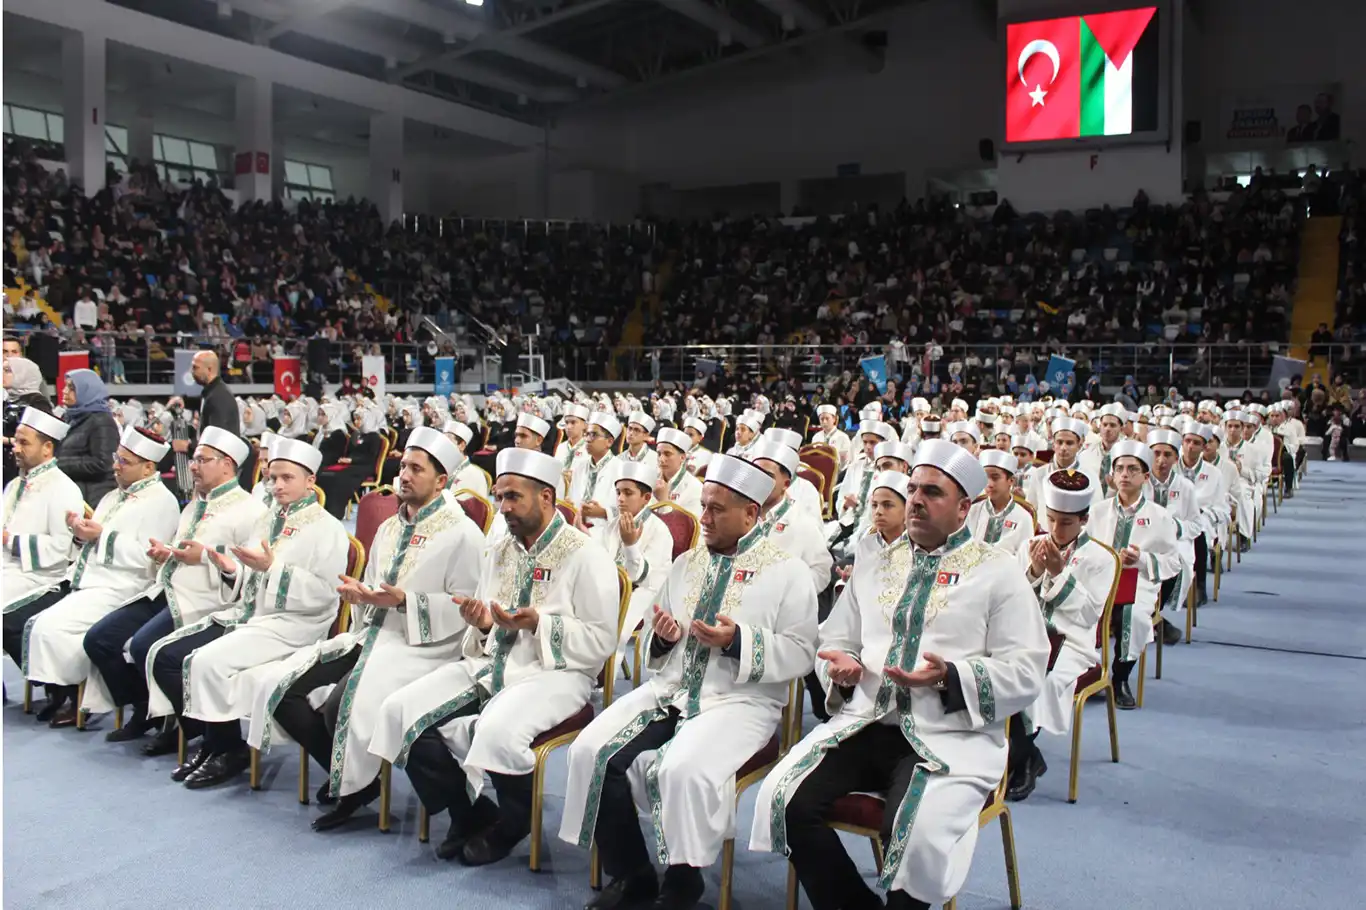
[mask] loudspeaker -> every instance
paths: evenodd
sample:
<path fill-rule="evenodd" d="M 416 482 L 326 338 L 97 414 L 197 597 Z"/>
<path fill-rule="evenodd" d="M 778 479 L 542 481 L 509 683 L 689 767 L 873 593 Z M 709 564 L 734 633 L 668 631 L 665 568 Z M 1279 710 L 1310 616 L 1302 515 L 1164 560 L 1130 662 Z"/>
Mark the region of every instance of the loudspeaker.
<path fill-rule="evenodd" d="M 38 367 L 43 378 L 49 384 L 56 382 L 59 370 L 59 357 L 60 343 L 58 338 L 45 332 L 33 332 L 30 336 L 23 355 Z M 59 388 L 55 397 L 60 398 L 61 392 Z"/>
<path fill-rule="evenodd" d="M 985 162 L 994 162 L 995 158 L 995 152 L 993 139 L 988 138 L 979 139 L 979 156 Z"/>
<path fill-rule="evenodd" d="M 326 376 L 329 369 L 332 343 L 327 338 L 314 338 L 309 340 L 307 348 L 307 359 L 309 373 L 321 376 Z"/>
<path fill-rule="evenodd" d="M 1201 142 L 1202 136 L 1202 122 L 1198 120 L 1189 120 L 1185 122 L 1184 133 L 1184 145 L 1189 146 L 1197 145 Z"/>

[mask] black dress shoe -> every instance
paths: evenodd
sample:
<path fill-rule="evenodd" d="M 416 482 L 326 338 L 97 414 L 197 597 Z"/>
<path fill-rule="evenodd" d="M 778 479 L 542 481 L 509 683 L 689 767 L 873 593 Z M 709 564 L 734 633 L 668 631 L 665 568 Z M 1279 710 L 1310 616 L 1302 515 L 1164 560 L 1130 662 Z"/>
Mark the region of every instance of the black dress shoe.
<path fill-rule="evenodd" d="M 49 727 L 56 729 L 66 727 L 75 727 L 77 720 L 77 711 L 76 706 L 72 703 L 67 703 L 50 718 L 49 723 Z"/>
<path fill-rule="evenodd" d="M 106 734 L 105 741 L 114 743 L 123 742 L 131 742 L 141 738 L 154 727 L 155 723 L 147 719 L 134 708 L 134 717 L 121 727 Z"/>
<path fill-rule="evenodd" d="M 202 746 L 190 754 L 185 763 L 178 765 L 171 775 L 171 779 L 178 783 L 186 781 L 191 774 L 203 765 L 212 757 L 212 753 L 206 748 Z"/>
<path fill-rule="evenodd" d="M 698 904 L 705 892 L 705 885 L 700 869 L 683 865 L 672 865 L 665 872 L 660 894 L 650 905 L 650 910 L 689 910 Z"/>
<path fill-rule="evenodd" d="M 468 866 L 481 866 L 495 863 L 507 857 L 512 851 L 528 834 L 528 830 L 514 831 L 510 830 L 500 821 L 484 831 L 471 837 L 465 844 L 460 856 L 461 864 Z"/>
<path fill-rule="evenodd" d="M 50 722 L 53 717 L 57 715 L 62 708 L 67 702 L 67 697 L 63 694 L 52 696 L 49 697 L 45 705 L 41 710 L 37 712 L 35 721 L 45 723 Z"/>
<path fill-rule="evenodd" d="M 436 850 L 437 858 L 444 860 L 456 859 L 461 856 L 464 847 L 472 837 L 486 832 L 498 820 L 498 806 L 486 796 L 480 796 L 474 803 L 468 813 L 458 821 L 453 820 L 446 837 Z"/>
<path fill-rule="evenodd" d="M 331 795 L 330 788 L 330 781 L 326 781 L 321 786 L 315 795 L 316 802 L 322 805 L 333 805 L 337 802 L 337 798 Z"/>
<path fill-rule="evenodd" d="M 313 831 L 322 832 L 334 829 L 344 824 L 356 811 L 372 802 L 380 796 L 381 786 L 378 778 L 361 790 L 351 794 L 341 796 L 333 809 L 314 820 L 312 825 Z"/>
<path fill-rule="evenodd" d="M 1014 802 L 1023 801 L 1033 792 L 1038 778 L 1043 776 L 1047 770 L 1047 766 L 1041 753 L 1036 748 L 1021 770 L 1018 780 L 1009 783 L 1006 795 L 1006 799 Z"/>
<path fill-rule="evenodd" d="M 179 752 L 179 729 L 174 725 L 157 733 L 152 740 L 143 747 L 142 753 L 150 758 Z"/>
<path fill-rule="evenodd" d="M 1197 592 L 1197 606 L 1205 606 L 1209 600 L 1208 596 L 1205 590 L 1202 589 Z"/>
<path fill-rule="evenodd" d="M 1137 707 L 1136 701 L 1130 689 L 1128 682 L 1125 681 L 1115 684 L 1116 702 L 1117 707 L 1124 710 L 1131 710 Z"/>
<path fill-rule="evenodd" d="M 1180 643 L 1183 637 L 1182 631 L 1174 624 L 1164 619 L 1161 632 L 1164 645 L 1172 646 Z"/>
<path fill-rule="evenodd" d="M 224 783 L 236 777 L 248 769 L 250 765 L 250 752 L 244 748 L 213 756 L 192 771 L 185 780 L 186 789 L 203 789 Z"/>
<path fill-rule="evenodd" d="M 658 879 L 653 869 L 629 876 L 613 880 L 586 904 L 584 910 L 631 910 L 631 908 L 644 908 L 653 902 L 659 895 Z"/>

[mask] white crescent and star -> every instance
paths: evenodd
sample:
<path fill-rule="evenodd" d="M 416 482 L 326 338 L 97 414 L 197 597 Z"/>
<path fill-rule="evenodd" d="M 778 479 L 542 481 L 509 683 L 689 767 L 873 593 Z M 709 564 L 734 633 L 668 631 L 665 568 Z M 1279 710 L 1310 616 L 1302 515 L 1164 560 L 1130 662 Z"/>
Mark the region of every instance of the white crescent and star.
<path fill-rule="evenodd" d="M 1048 57 L 1053 67 L 1053 73 L 1048 84 L 1052 84 L 1059 74 L 1061 65 L 1059 52 L 1052 42 L 1042 39 L 1033 39 L 1021 51 L 1017 61 L 1017 69 L 1021 83 L 1025 84 L 1024 72 L 1027 64 L 1032 57 L 1037 54 L 1043 54 Z M 1043 106 L 1047 90 L 1037 83 L 1033 90 L 1028 93 L 1032 101 L 1032 106 Z"/>

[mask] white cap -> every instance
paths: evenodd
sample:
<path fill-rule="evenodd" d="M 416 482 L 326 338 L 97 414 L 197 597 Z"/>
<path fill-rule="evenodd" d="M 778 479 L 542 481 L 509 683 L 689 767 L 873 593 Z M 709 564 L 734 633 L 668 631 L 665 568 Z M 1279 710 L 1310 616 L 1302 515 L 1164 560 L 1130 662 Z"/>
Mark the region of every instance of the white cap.
<path fill-rule="evenodd" d="M 838 416 L 838 410 L 836 406 L 828 404 L 822 404 L 816 408 L 816 413 L 818 418 L 826 414 L 829 414 L 833 416 Z"/>
<path fill-rule="evenodd" d="M 969 499 L 974 499 L 985 490 L 987 483 L 985 471 L 975 457 L 959 446 L 945 440 L 928 440 L 921 443 L 916 453 L 912 469 L 922 466 L 933 467 L 947 474 L 956 481 Z"/>
<path fill-rule="evenodd" d="M 909 467 L 914 458 L 914 449 L 908 444 L 893 440 L 880 443 L 875 446 L 873 454 L 875 462 L 885 457 L 901 460 Z"/>
<path fill-rule="evenodd" d="M 898 438 L 897 434 L 889 424 L 876 419 L 864 419 L 859 425 L 858 432 L 860 436 L 869 434 L 878 436 L 885 441 L 891 441 Z"/>
<path fill-rule="evenodd" d="M 1215 431 L 1213 425 L 1201 423 L 1193 420 L 1188 420 L 1181 429 L 1182 435 L 1189 435 L 1196 436 L 1207 442 L 1214 437 Z"/>
<path fill-rule="evenodd" d="M 772 491 L 775 482 L 769 475 L 756 466 L 739 458 L 727 455 L 718 455 L 711 460 L 706 472 L 705 482 L 719 484 L 760 505 L 764 503 Z"/>
<path fill-rule="evenodd" d="M 1172 430 L 1161 429 L 1151 431 L 1148 435 L 1146 441 L 1147 445 L 1151 448 L 1157 445 L 1167 445 L 1174 449 L 1179 453 L 1182 446 L 1182 435 Z"/>
<path fill-rule="evenodd" d="M 278 439 L 272 453 L 272 460 L 283 460 L 292 462 L 305 468 L 311 473 L 317 473 L 321 464 L 322 454 L 320 450 L 305 442 L 295 439 Z"/>
<path fill-rule="evenodd" d="M 171 449 L 169 443 L 157 441 L 136 427 L 130 426 L 124 429 L 120 438 L 119 445 L 127 449 L 135 455 L 153 463 L 159 463 Z"/>
<path fill-rule="evenodd" d="M 929 401 L 922 397 L 916 397 L 912 399 L 911 406 L 912 413 L 928 413 L 932 411 Z"/>
<path fill-rule="evenodd" d="M 1146 470 L 1151 471 L 1153 458 L 1153 453 L 1147 444 L 1131 440 L 1122 440 L 1115 443 L 1110 450 L 1112 466 L 1122 457 L 1135 457 L 1144 464 Z"/>
<path fill-rule="evenodd" d="M 921 423 L 921 429 L 923 433 L 939 433 L 941 430 L 941 421 L 937 420 L 924 419 Z"/>
<path fill-rule="evenodd" d="M 953 436 L 959 433 L 963 433 L 971 436 L 976 442 L 981 443 L 981 432 L 978 426 L 974 422 L 968 421 L 951 422 L 943 428 L 943 433 L 951 440 Z"/>
<path fill-rule="evenodd" d="M 744 426 L 748 428 L 753 432 L 757 434 L 761 431 L 762 423 L 762 416 L 755 413 L 747 413 L 736 420 L 737 426 Z"/>
<path fill-rule="evenodd" d="M 28 426 L 51 439 L 55 442 L 63 440 L 69 430 L 69 425 L 56 417 L 31 406 L 25 408 L 20 421 L 20 426 Z"/>
<path fill-rule="evenodd" d="M 1066 431 L 1071 432 L 1077 436 L 1079 440 L 1084 441 L 1089 433 L 1089 428 L 1086 422 L 1075 418 L 1060 418 L 1052 422 L 1050 438 L 1059 432 Z"/>
<path fill-rule="evenodd" d="M 1089 511 L 1093 497 L 1094 485 L 1089 476 L 1083 472 L 1070 470 L 1062 470 L 1051 473 L 1045 486 L 1043 497 L 1045 507 L 1060 512 L 1073 514 Z M 1082 485 L 1080 490 L 1064 489 L 1056 484 L 1055 480 L 1064 478 Z"/>
<path fill-rule="evenodd" d="M 686 417 L 683 422 L 683 430 L 692 429 L 700 434 L 705 435 L 708 429 L 706 423 L 700 419 L 695 417 Z"/>
<path fill-rule="evenodd" d="M 1116 418 L 1122 423 L 1126 422 L 1129 417 L 1127 409 L 1121 404 L 1117 402 L 1113 402 L 1102 407 L 1098 413 L 1100 417 L 1111 416 Z"/>
<path fill-rule="evenodd" d="M 685 454 L 689 453 L 695 445 L 690 437 L 681 430 L 666 427 L 658 430 L 656 437 L 656 444 L 667 444 L 676 448 Z"/>
<path fill-rule="evenodd" d="M 890 489 L 904 500 L 909 500 L 909 486 L 910 480 L 909 475 L 893 471 L 882 471 L 875 474 L 869 491 L 880 488 Z"/>
<path fill-rule="evenodd" d="M 405 448 L 416 448 L 424 451 L 441 465 L 443 472 L 449 474 L 460 463 L 461 457 L 459 450 L 444 434 L 431 427 L 418 427 L 411 430 Z"/>
<path fill-rule="evenodd" d="M 1248 421 L 1246 413 L 1241 410 L 1228 410 L 1223 416 L 1224 422 L 1236 422 L 1243 423 Z"/>
<path fill-rule="evenodd" d="M 507 448 L 499 451 L 496 458 L 496 471 L 498 478 L 508 473 L 530 478 L 552 488 L 557 488 L 562 479 L 562 466 L 559 460 L 550 455 L 531 449 Z"/>
<path fill-rule="evenodd" d="M 652 490 L 659 479 L 659 472 L 656 466 L 648 462 L 626 462 L 621 465 L 617 481 L 626 480 L 643 484 L 647 489 Z"/>
<path fill-rule="evenodd" d="M 978 454 L 978 461 L 984 469 L 988 467 L 995 467 L 1014 475 L 1018 470 L 1018 460 L 1012 453 L 996 449 L 987 449 Z"/>
<path fill-rule="evenodd" d="M 865 405 L 860 411 L 860 415 L 861 419 L 866 419 L 877 420 L 881 418 L 882 412 L 882 406 L 880 401 L 872 401 Z"/>
<path fill-rule="evenodd" d="M 246 442 L 236 435 L 218 427 L 208 427 L 201 432 L 198 440 L 198 444 L 210 447 L 229 457 L 236 465 L 241 466 L 249 455 L 250 449 Z"/>
<path fill-rule="evenodd" d="M 968 409 L 968 404 L 963 398 L 955 398 L 951 401 L 950 408 L 956 408 L 966 412 Z"/>
<path fill-rule="evenodd" d="M 750 462 L 762 459 L 772 461 L 778 464 L 787 472 L 790 477 L 795 477 L 800 467 L 799 455 L 796 451 L 781 443 L 769 438 L 765 438 L 747 453 Z"/>
<path fill-rule="evenodd" d="M 764 431 L 763 435 L 764 439 L 773 441 L 791 448 L 794 452 L 799 450 L 802 444 L 802 434 L 792 430 L 778 427 L 773 427 Z"/>
<path fill-rule="evenodd" d="M 549 432 L 551 426 L 549 422 L 531 413 L 523 412 L 518 417 L 516 425 L 521 428 L 525 428 L 538 435 L 544 439 Z"/>
<path fill-rule="evenodd" d="M 576 418 L 586 422 L 591 415 L 590 409 L 584 405 L 574 404 L 567 404 L 562 411 L 562 423 L 564 418 Z"/>
<path fill-rule="evenodd" d="M 654 419 L 642 411 L 637 411 L 628 415 L 627 420 L 628 426 L 632 424 L 638 425 L 648 434 L 653 432 L 657 424 Z"/>
<path fill-rule="evenodd" d="M 597 426 L 609 433 L 614 441 L 620 436 L 622 429 L 620 422 L 612 415 L 604 411 L 600 411 L 592 414 L 589 419 L 589 424 Z"/>
<path fill-rule="evenodd" d="M 1010 446 L 1012 450 L 1019 448 L 1023 448 L 1028 450 L 1032 453 L 1036 453 L 1037 449 L 1028 435 L 1012 434 L 1010 440 Z"/>
<path fill-rule="evenodd" d="M 268 461 L 273 457 L 271 453 L 272 449 L 275 444 L 281 437 L 273 432 L 267 431 L 262 433 L 259 439 L 259 446 L 264 458 Z"/>
<path fill-rule="evenodd" d="M 442 429 L 443 434 L 454 435 L 458 437 L 467 444 L 472 440 L 473 432 L 466 424 L 457 420 L 448 420 L 444 425 Z"/>

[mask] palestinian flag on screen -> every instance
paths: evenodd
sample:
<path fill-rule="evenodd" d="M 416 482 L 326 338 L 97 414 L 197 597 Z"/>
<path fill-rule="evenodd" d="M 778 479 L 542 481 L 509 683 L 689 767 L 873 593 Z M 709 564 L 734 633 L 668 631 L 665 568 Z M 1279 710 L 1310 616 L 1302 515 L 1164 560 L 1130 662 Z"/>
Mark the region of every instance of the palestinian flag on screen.
<path fill-rule="evenodd" d="M 1158 129 L 1159 55 L 1158 10 L 1154 7 L 1007 25 L 1006 143 L 1012 143 L 1085 137 L 1116 136 Z"/>

